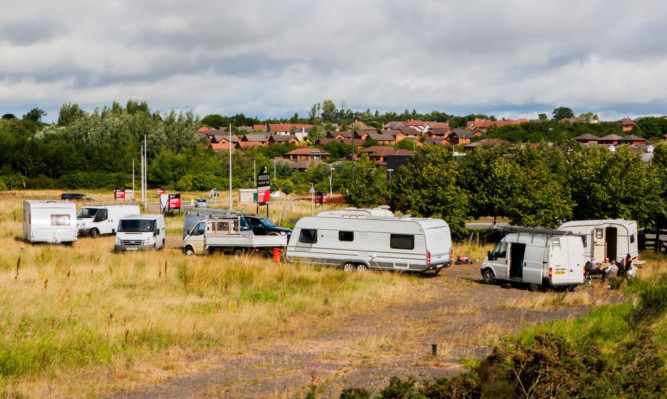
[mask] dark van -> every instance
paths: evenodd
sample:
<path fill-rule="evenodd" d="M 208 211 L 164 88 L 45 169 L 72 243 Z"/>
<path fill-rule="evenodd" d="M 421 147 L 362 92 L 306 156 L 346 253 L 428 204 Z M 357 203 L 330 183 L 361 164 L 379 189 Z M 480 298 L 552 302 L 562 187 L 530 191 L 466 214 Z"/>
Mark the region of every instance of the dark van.
<path fill-rule="evenodd" d="M 84 200 L 90 201 L 94 201 L 92 198 L 84 194 L 78 193 L 61 193 L 60 199 L 63 200 L 75 200 L 86 201 Z"/>

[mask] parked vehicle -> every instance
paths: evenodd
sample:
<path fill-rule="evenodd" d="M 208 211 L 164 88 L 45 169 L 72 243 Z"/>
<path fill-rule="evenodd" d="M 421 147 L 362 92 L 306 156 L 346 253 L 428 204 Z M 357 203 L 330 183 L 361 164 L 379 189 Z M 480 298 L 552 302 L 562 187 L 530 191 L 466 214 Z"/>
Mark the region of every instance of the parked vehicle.
<path fill-rule="evenodd" d="M 282 235 L 287 236 L 288 241 L 291 236 L 293 230 L 281 227 L 278 226 L 270 220 L 264 217 L 254 216 L 244 216 L 250 227 L 255 235 Z"/>
<path fill-rule="evenodd" d="M 23 210 L 23 231 L 25 240 L 34 243 L 40 242 L 57 244 L 64 243 L 72 243 L 77 240 L 76 209 L 76 205 L 68 201 L 46 200 L 41 201 L 31 200 L 25 200 Z"/>
<path fill-rule="evenodd" d="M 485 258 L 481 267 L 481 273 L 485 282 L 492 284 L 498 281 L 504 281 L 513 283 L 528 284 L 532 291 L 544 286 L 551 287 L 571 288 L 584 283 L 584 270 L 585 262 L 583 242 L 582 237 L 567 231 L 549 230 L 510 226 L 502 226 L 498 229 L 508 233 Z"/>
<path fill-rule="evenodd" d="M 126 216 L 120 219 L 117 230 L 114 251 L 123 251 L 147 249 L 153 249 L 160 250 L 165 248 L 165 226 L 163 214 L 144 214 L 142 215 L 132 215 Z"/>
<path fill-rule="evenodd" d="M 432 270 L 437 273 L 443 268 L 450 266 L 452 261 L 452 244 L 449 226 L 443 219 L 403 217 L 395 217 L 385 208 L 365 209 L 350 208 L 342 210 L 324 211 L 313 217 L 304 217 L 297 222 L 287 248 L 286 256 L 288 260 L 340 267 L 349 272 L 355 270 L 362 271 L 368 269 L 397 270 L 420 272 Z"/>
<path fill-rule="evenodd" d="M 115 234 L 118 228 L 119 220 L 124 216 L 140 214 L 140 209 L 138 205 L 120 204 L 104 204 L 97 206 L 86 206 L 81 208 L 77 216 L 77 227 L 79 236 L 88 235 L 94 239 L 100 235 Z"/>
<path fill-rule="evenodd" d="M 614 219 L 610 220 L 592 220 L 572 221 L 564 223 L 557 230 L 573 232 L 584 237 L 584 248 L 586 260 L 589 267 L 603 263 L 607 257 L 612 260 L 623 258 L 630 254 L 632 258 L 637 258 L 639 253 L 638 248 L 637 225 L 635 221 L 631 221 L 620 219 Z"/>
<path fill-rule="evenodd" d="M 273 252 L 274 248 L 283 248 L 287 246 L 287 237 L 283 235 L 255 235 L 248 225 L 244 216 L 240 212 L 224 211 L 211 212 L 209 211 L 184 221 L 184 229 L 183 250 L 186 255 L 199 254 L 206 254 L 214 250 L 232 253 L 238 256 L 248 252 L 259 252 L 267 255 Z M 196 225 L 186 232 L 186 226 L 197 217 L 200 218 Z"/>
<path fill-rule="evenodd" d="M 200 198 L 195 201 L 195 207 L 202 208 L 208 208 L 208 201 L 204 198 Z"/>
<path fill-rule="evenodd" d="M 94 201 L 92 198 L 85 194 L 79 193 L 61 193 L 60 198 L 62 200 L 71 200 L 90 201 Z"/>

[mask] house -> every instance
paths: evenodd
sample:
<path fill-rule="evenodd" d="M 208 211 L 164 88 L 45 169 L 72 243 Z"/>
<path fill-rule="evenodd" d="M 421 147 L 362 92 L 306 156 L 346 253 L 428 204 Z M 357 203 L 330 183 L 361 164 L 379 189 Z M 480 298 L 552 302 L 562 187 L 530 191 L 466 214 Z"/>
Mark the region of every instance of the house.
<path fill-rule="evenodd" d="M 618 121 L 618 122 L 621 126 L 623 132 L 631 131 L 634 127 L 636 124 L 636 122 L 626 117 L 619 120 Z"/>
<path fill-rule="evenodd" d="M 588 119 L 583 117 L 573 117 L 569 118 L 564 118 L 558 121 L 561 123 L 569 122 L 570 123 L 588 123 Z"/>
<path fill-rule="evenodd" d="M 285 158 L 292 160 L 321 160 L 329 157 L 329 153 L 323 150 L 316 148 L 299 148 L 285 153 Z"/>
<path fill-rule="evenodd" d="M 401 149 L 397 149 L 393 147 L 385 146 L 372 146 L 365 149 L 361 150 L 362 153 L 367 153 L 370 159 L 375 161 L 376 165 L 381 166 L 386 166 L 385 156 L 394 155 L 413 155 L 414 151 L 407 150 Z"/>
<path fill-rule="evenodd" d="M 406 138 L 406 135 L 401 132 L 403 131 L 396 129 L 389 129 L 391 130 L 386 130 L 382 132 L 383 135 L 387 135 L 393 137 L 393 142 L 392 140 L 391 144 L 395 144 L 400 141 Z"/>
<path fill-rule="evenodd" d="M 373 140 L 381 144 L 391 144 L 395 142 L 395 137 L 387 134 L 374 133 L 370 133 L 372 134 L 368 134 L 367 140 Z"/>
<path fill-rule="evenodd" d="M 394 121 L 383 125 L 382 128 L 382 130 L 386 130 L 397 129 L 406 124 L 403 122 L 398 122 Z"/>
<path fill-rule="evenodd" d="M 453 129 L 451 133 L 446 139 L 453 145 L 464 144 L 469 143 L 473 137 L 473 133 L 466 129 Z"/>
<path fill-rule="evenodd" d="M 634 144 L 646 145 L 647 141 L 647 140 L 641 137 L 639 137 L 635 135 L 628 135 L 621 138 L 620 143 L 623 144 L 636 145 Z"/>
<path fill-rule="evenodd" d="M 298 145 L 300 144 L 298 140 L 295 135 L 274 135 L 272 133 L 269 137 L 268 142 L 270 144 L 293 143 L 292 144 Z"/>
<path fill-rule="evenodd" d="M 207 135 L 208 138 L 210 138 L 209 145 L 211 149 L 218 150 L 230 150 L 230 138 L 228 133 L 226 134 Z M 231 138 L 232 150 L 237 147 L 239 140 L 238 135 L 232 134 Z"/>
<path fill-rule="evenodd" d="M 346 139 L 351 139 L 353 135 L 353 131 L 328 131 L 325 137 L 330 138 L 336 140 L 341 139 L 339 140 Z"/>
<path fill-rule="evenodd" d="M 290 134 L 293 132 L 300 130 L 306 129 L 310 130 L 309 129 L 313 126 L 309 124 L 268 124 L 268 132 L 275 134 Z"/>
<path fill-rule="evenodd" d="M 253 131 L 256 132 L 267 132 L 267 125 L 259 124 L 253 124 Z"/>
<path fill-rule="evenodd" d="M 412 119 L 406 122 L 405 121 L 404 127 L 408 127 L 416 130 L 421 134 L 428 127 L 426 123 L 422 121 Z"/>
<path fill-rule="evenodd" d="M 255 132 L 254 128 L 251 126 L 238 126 L 240 127 L 236 127 L 237 131 L 240 133 L 246 134 L 247 133 Z"/>
<path fill-rule="evenodd" d="M 421 138 L 422 132 L 413 127 L 409 126 L 403 126 L 398 129 L 398 130 L 402 131 L 401 132 L 406 138 L 409 137 L 417 139 Z"/>
<path fill-rule="evenodd" d="M 494 125 L 494 121 L 483 119 L 477 118 L 473 121 L 467 121 L 467 128 L 470 129 L 480 129 L 485 132 L 492 126 Z"/>
<path fill-rule="evenodd" d="M 479 147 L 498 147 L 506 142 L 502 140 L 495 138 L 489 138 L 465 145 L 464 148 L 465 151 L 472 151 Z"/>
<path fill-rule="evenodd" d="M 593 143 L 597 143 L 600 138 L 599 137 L 588 133 L 575 137 L 574 140 L 583 144 Z"/>
<path fill-rule="evenodd" d="M 447 136 L 451 133 L 451 129 L 448 127 L 444 128 L 434 128 L 428 129 L 424 135 L 425 139 L 428 140 L 432 138 L 443 138 L 441 139 L 447 138 Z"/>
<path fill-rule="evenodd" d="M 423 144 L 438 145 L 447 146 L 452 145 L 447 139 L 447 137 L 439 136 L 435 136 L 426 140 Z"/>
<path fill-rule="evenodd" d="M 613 145 L 618 144 L 621 142 L 622 138 L 621 136 L 615 134 L 611 134 L 606 136 L 598 138 L 598 143 L 604 145 Z"/>

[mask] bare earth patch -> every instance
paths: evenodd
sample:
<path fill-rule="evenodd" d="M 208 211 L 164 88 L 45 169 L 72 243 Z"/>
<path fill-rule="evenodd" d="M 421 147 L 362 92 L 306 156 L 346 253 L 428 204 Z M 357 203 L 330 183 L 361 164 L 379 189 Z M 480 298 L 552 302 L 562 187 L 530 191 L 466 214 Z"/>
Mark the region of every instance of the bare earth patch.
<path fill-rule="evenodd" d="M 388 384 L 390 376 L 428 378 L 450 375 L 464 370 L 458 361 L 463 358 L 482 357 L 490 353 L 495 339 L 550 320 L 582 317 L 594 306 L 619 300 L 619 293 L 603 290 L 598 286 L 583 286 L 573 293 L 533 293 L 521 288 L 507 288 L 482 284 L 478 264 L 447 268 L 440 275 L 414 287 L 432 300 L 418 305 L 378 306 L 379 312 L 370 314 L 350 314 L 340 320 L 324 320 L 316 326 L 302 326 L 324 332 L 312 334 L 312 338 L 296 341 L 287 332 L 280 340 L 260 340 L 224 357 L 206 360 L 207 364 L 217 365 L 190 374 L 177 376 L 155 385 L 113 394 L 110 398 L 206 398 L 213 397 L 274 398 L 293 398 L 300 392 L 302 398 L 312 384 L 317 385 L 317 398 L 338 398 L 343 388 L 362 386 L 375 393 Z M 431 356 L 432 344 L 437 344 L 438 356 Z"/>

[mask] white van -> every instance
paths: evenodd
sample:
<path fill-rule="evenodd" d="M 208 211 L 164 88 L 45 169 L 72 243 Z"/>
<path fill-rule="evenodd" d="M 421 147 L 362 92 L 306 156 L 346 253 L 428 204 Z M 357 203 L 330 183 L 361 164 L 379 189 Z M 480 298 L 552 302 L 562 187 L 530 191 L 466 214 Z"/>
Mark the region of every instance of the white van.
<path fill-rule="evenodd" d="M 165 248 L 165 225 L 163 215 L 159 214 L 144 214 L 142 215 L 132 215 L 121 218 L 117 229 L 114 251 L 121 251 L 147 249 L 153 249 L 160 250 Z"/>
<path fill-rule="evenodd" d="M 485 258 L 481 267 L 481 273 L 485 282 L 492 284 L 499 281 L 528 284 L 531 290 L 536 290 L 541 286 L 570 288 L 584 283 L 584 270 L 585 262 L 583 242 L 582 237 L 565 231 L 551 230 L 509 226 L 501 226 L 500 230 L 508 233 Z"/>
<path fill-rule="evenodd" d="M 453 251 L 449 225 L 442 219 L 395 217 L 385 209 L 349 209 L 320 212 L 316 217 L 304 217 L 297 222 L 288 244 L 286 255 L 287 260 L 342 267 L 346 271 L 371 269 L 398 270 L 420 272 L 432 270 L 438 273 L 442 268 L 450 266 Z"/>
<path fill-rule="evenodd" d="M 124 216 L 140 214 L 140 209 L 138 205 L 120 204 L 103 204 L 94 206 L 83 206 L 77 215 L 77 227 L 79 236 L 84 236 L 88 235 L 94 239 L 100 235 L 115 234 L 118 227 L 119 220 Z"/>
<path fill-rule="evenodd" d="M 77 240 L 76 211 L 76 206 L 74 203 L 67 201 L 45 200 L 41 201 L 31 200 L 25 200 L 23 212 L 23 227 L 24 237 L 26 241 L 36 243 L 36 242 L 53 243 L 57 244 L 62 243 L 71 243 Z"/>
<path fill-rule="evenodd" d="M 633 258 L 637 258 L 639 253 L 638 248 L 637 225 L 635 221 L 631 221 L 620 219 L 613 219 L 609 220 L 593 220 L 571 221 L 563 224 L 557 229 L 563 231 L 568 231 L 585 237 L 585 254 L 588 265 L 602 264 L 607 257 L 612 260 L 623 258 L 628 254 Z"/>

